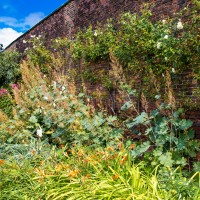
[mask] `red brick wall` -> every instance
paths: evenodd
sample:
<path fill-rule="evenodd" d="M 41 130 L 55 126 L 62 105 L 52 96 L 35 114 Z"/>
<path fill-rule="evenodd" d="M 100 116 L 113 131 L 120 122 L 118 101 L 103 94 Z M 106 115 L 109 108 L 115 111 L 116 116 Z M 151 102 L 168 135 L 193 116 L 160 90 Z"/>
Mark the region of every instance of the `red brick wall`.
<path fill-rule="evenodd" d="M 30 39 L 30 35 L 45 35 L 47 40 L 47 45 L 50 44 L 50 40 L 58 37 L 67 36 L 71 38 L 73 34 L 78 30 L 91 25 L 95 26 L 96 22 L 106 23 L 107 19 L 112 18 L 116 21 L 120 14 L 128 11 L 133 12 L 137 12 L 144 2 L 147 2 L 155 5 L 153 9 L 153 18 L 157 19 L 160 18 L 165 18 L 172 15 L 179 10 L 190 3 L 190 1 L 182 0 L 148 0 L 150 1 L 140 0 L 135 1 L 133 0 L 72 0 L 67 3 L 58 9 L 27 32 L 18 39 L 11 44 L 7 49 L 11 49 L 16 48 L 22 52 L 28 46 L 21 41 Z"/>
<path fill-rule="evenodd" d="M 91 25 L 95 26 L 98 22 L 105 23 L 107 19 L 111 18 L 117 21 L 121 13 L 128 12 L 126 11 L 134 12 L 138 12 L 143 3 L 147 2 L 155 5 L 153 9 L 153 19 L 163 19 L 169 16 L 171 16 L 185 6 L 190 4 L 192 1 L 182 0 L 136 0 L 71 0 L 42 21 L 23 35 L 17 40 L 12 43 L 7 49 L 9 50 L 16 49 L 22 52 L 27 48 L 27 43 L 23 43 L 23 40 L 29 40 L 31 37 L 31 35 L 46 35 L 46 44 L 49 48 L 51 39 L 58 37 L 64 37 L 66 36 L 70 38 L 80 29 L 82 29 Z M 184 96 L 197 103 L 200 103 L 200 97 L 192 95 L 195 88 L 200 88 L 200 83 L 196 81 L 195 83 L 192 78 L 186 74 L 180 77 L 173 86 L 175 94 L 179 94 L 184 92 Z M 200 111 L 198 107 L 193 110 L 187 112 L 187 117 L 194 121 L 194 127 L 196 131 L 197 137 L 200 138 Z M 110 95 L 107 100 L 103 100 L 105 104 L 105 108 L 109 110 L 113 105 L 116 110 L 119 106 L 115 103 L 113 104 L 113 98 L 116 98 L 117 94 L 108 94 Z M 87 85 L 88 93 L 90 94 L 98 89 L 101 91 L 105 91 L 105 88 L 104 88 L 98 84 L 90 85 L 88 82 Z M 109 64 L 103 64 L 106 66 Z M 97 103 L 99 103 L 97 99 Z"/>

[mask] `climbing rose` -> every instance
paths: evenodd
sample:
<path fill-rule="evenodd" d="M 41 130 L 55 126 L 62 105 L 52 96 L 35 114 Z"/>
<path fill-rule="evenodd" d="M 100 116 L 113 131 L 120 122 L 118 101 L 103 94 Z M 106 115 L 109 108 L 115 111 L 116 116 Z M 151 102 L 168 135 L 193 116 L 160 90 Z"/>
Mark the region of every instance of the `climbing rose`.
<path fill-rule="evenodd" d="M 177 24 L 177 29 L 179 30 L 183 29 L 183 25 L 181 21 L 180 20 Z"/>
<path fill-rule="evenodd" d="M 96 36 L 97 38 L 97 34 L 98 35 L 96 31 L 94 33 L 95 38 Z"/>
<path fill-rule="evenodd" d="M 160 49 L 162 44 L 161 42 L 157 42 L 157 49 Z"/>
<path fill-rule="evenodd" d="M 164 39 L 168 39 L 168 35 L 166 35 L 165 34 Z"/>

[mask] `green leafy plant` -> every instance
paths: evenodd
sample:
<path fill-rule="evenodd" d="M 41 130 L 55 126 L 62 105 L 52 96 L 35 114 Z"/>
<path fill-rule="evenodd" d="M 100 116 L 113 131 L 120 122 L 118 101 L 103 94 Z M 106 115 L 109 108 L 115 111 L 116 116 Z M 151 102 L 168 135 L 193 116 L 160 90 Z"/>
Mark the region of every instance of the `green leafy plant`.
<path fill-rule="evenodd" d="M 181 117 L 183 113 L 183 109 L 179 109 L 175 112 L 170 105 L 161 104 L 157 109 L 152 111 L 150 114 L 143 112 L 136 117 L 132 120 L 127 120 L 127 127 L 134 132 L 133 134 L 145 135 L 147 141 L 143 143 L 135 149 L 132 153 L 133 157 L 141 155 L 144 153 L 146 158 L 151 158 L 151 154 L 154 158 L 151 164 L 155 165 L 158 163 L 162 164 L 162 165 L 171 167 L 175 165 L 180 165 L 185 166 L 188 162 L 188 158 L 197 156 L 195 155 L 199 150 L 199 142 L 194 139 L 194 132 L 191 128 L 193 124 L 191 120 L 187 120 Z M 143 127 L 139 132 L 134 128 L 140 125 Z M 147 150 L 151 147 L 154 149 L 148 153 Z"/>
<path fill-rule="evenodd" d="M 12 105 L 11 98 L 8 94 L 8 90 L 7 90 L 3 88 L 4 89 L 0 89 L 0 108 L 7 116 L 12 117 Z"/>
<path fill-rule="evenodd" d="M 16 82 L 20 77 L 20 65 L 21 57 L 20 53 L 19 53 L 15 51 L 9 52 L 5 51 L 7 52 L 1 52 L 0 55 L 0 85 L 7 85 L 12 82 Z"/>
<path fill-rule="evenodd" d="M 57 145 L 66 144 L 71 145 L 74 143 L 78 143 L 86 145 L 97 145 L 103 146 L 122 137 L 122 130 L 118 129 L 115 126 L 116 117 L 112 116 L 107 117 L 104 113 L 95 111 L 93 107 L 85 104 L 84 99 L 87 97 L 82 93 L 75 95 L 69 88 L 74 86 L 67 82 L 54 81 L 50 86 L 45 80 L 40 71 L 35 67 L 28 66 L 24 63 L 21 67 L 23 67 L 22 73 L 23 85 L 22 83 L 20 89 L 16 88 L 13 91 L 17 107 L 15 109 L 16 114 L 13 120 L 10 120 L 0 126 L 1 137 L 2 141 L 11 143 L 28 142 L 29 137 L 33 136 L 44 139 L 49 139 L 49 142 Z"/>

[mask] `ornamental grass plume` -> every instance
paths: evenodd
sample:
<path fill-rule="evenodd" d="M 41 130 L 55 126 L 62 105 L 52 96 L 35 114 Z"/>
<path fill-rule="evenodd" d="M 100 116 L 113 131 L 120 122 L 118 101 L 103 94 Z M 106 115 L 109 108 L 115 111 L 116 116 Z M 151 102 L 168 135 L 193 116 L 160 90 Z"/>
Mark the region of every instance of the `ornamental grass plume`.
<path fill-rule="evenodd" d="M 0 123 L 3 123 L 8 121 L 9 119 L 7 115 L 0 109 Z"/>
<path fill-rule="evenodd" d="M 170 71 L 166 71 L 165 82 L 165 94 L 167 97 L 167 103 L 173 107 L 171 108 L 175 108 L 176 104 L 176 100 L 175 99 L 172 85 L 171 76 L 169 72 Z"/>

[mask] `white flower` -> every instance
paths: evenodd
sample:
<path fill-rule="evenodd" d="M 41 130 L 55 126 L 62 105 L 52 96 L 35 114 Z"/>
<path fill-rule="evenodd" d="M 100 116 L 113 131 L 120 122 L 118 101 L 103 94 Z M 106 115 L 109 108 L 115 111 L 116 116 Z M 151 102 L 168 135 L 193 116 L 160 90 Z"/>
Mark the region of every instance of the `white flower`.
<path fill-rule="evenodd" d="M 53 86 L 55 90 L 57 85 L 56 81 L 53 81 Z"/>
<path fill-rule="evenodd" d="M 56 106 L 55 102 L 53 102 L 53 106 L 55 109 Z"/>
<path fill-rule="evenodd" d="M 36 134 L 38 137 L 42 137 L 42 134 L 43 132 L 41 127 L 39 127 L 39 130 L 38 128 Z"/>
<path fill-rule="evenodd" d="M 164 58 L 166 62 L 168 59 L 167 57 Z"/>
<path fill-rule="evenodd" d="M 40 38 L 43 36 L 39 35 L 37 36 Z"/>
<path fill-rule="evenodd" d="M 28 42 L 25 40 L 23 40 L 23 43 L 26 44 Z"/>
<path fill-rule="evenodd" d="M 96 31 L 94 33 L 95 38 L 96 36 L 97 38 L 97 34 L 98 35 Z"/>
<path fill-rule="evenodd" d="M 180 20 L 177 24 L 177 29 L 179 30 L 183 29 L 183 25 L 181 21 Z"/>
<path fill-rule="evenodd" d="M 165 34 L 164 39 L 168 39 L 168 35 L 166 35 Z"/>
<path fill-rule="evenodd" d="M 48 100 L 48 97 L 46 96 L 43 97 L 44 100 Z"/>
<path fill-rule="evenodd" d="M 35 35 L 30 35 L 31 38 L 35 38 Z"/>
<path fill-rule="evenodd" d="M 62 86 L 61 90 L 64 91 L 66 89 L 65 86 Z"/>
<path fill-rule="evenodd" d="M 175 69 L 173 67 L 172 69 L 172 73 L 175 73 Z"/>
<path fill-rule="evenodd" d="M 157 49 L 160 49 L 162 45 L 162 42 L 157 42 Z"/>
<path fill-rule="evenodd" d="M 164 25 L 166 22 L 166 20 L 163 19 L 162 22 Z"/>

